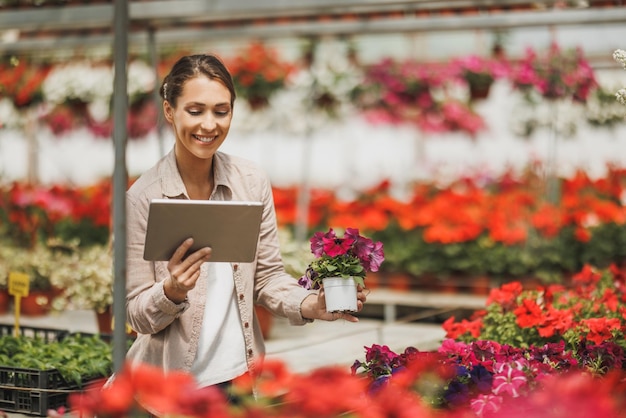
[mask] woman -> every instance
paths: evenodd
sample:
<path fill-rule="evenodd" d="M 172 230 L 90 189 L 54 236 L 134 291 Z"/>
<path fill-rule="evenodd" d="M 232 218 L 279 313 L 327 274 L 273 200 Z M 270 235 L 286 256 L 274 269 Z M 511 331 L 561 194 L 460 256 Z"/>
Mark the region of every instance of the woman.
<path fill-rule="evenodd" d="M 228 135 L 233 113 L 235 90 L 231 76 L 220 59 L 212 55 L 194 55 L 180 58 L 165 78 L 160 90 L 165 118 L 172 128 L 175 136 L 175 144 L 172 150 L 134 183 L 127 193 L 128 250 L 127 281 L 127 314 L 129 323 L 139 335 L 127 354 L 130 361 L 150 363 L 168 370 L 182 370 L 192 372 L 201 387 L 229 381 L 253 368 L 255 360 L 264 354 L 264 346 L 259 326 L 254 313 L 254 304 L 261 304 L 276 315 L 288 318 L 292 325 L 302 325 L 315 319 L 359 321 L 350 314 L 332 314 L 325 311 L 323 293 L 318 294 L 301 288 L 295 279 L 285 272 L 281 260 L 271 186 L 265 173 L 252 162 L 217 151 Z M 251 263 L 211 263 L 211 248 L 203 248 L 187 255 L 192 239 L 183 242 L 168 262 L 150 262 L 143 260 L 143 255 L 149 204 L 155 198 L 262 201 L 264 208 L 259 241 L 255 261 Z M 366 297 L 359 288 L 358 310 L 362 309 Z"/>

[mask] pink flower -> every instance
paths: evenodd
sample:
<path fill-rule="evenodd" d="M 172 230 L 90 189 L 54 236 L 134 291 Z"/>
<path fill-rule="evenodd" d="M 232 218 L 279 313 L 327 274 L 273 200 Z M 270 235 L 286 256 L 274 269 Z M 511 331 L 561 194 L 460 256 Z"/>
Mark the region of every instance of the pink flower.
<path fill-rule="evenodd" d="M 334 257 L 346 254 L 350 249 L 354 241 L 353 239 L 349 238 L 326 238 L 326 237 L 322 239 L 324 244 L 323 249 L 325 254 L 331 257 Z"/>
<path fill-rule="evenodd" d="M 502 397 L 490 394 L 479 394 L 475 399 L 471 400 L 470 405 L 472 410 L 478 417 L 482 417 L 488 413 L 493 413 L 497 412 L 500 408 L 502 404 Z"/>
<path fill-rule="evenodd" d="M 498 395 L 503 393 L 507 393 L 514 397 L 520 396 L 520 390 L 527 382 L 527 378 L 524 372 L 509 363 L 503 363 L 499 365 L 496 365 L 495 374 L 493 380 L 492 389 L 494 394 Z"/>
<path fill-rule="evenodd" d="M 320 232 L 316 232 L 310 240 L 311 244 L 311 250 L 313 255 L 319 257 L 323 254 L 324 250 L 324 239 L 332 239 L 336 238 L 336 235 L 332 228 L 326 233 Z"/>

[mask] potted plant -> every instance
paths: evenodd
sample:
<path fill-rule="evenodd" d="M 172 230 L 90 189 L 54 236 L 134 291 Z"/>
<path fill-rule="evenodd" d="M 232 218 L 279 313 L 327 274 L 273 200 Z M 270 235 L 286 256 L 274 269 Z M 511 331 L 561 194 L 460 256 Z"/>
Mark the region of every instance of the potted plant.
<path fill-rule="evenodd" d="M 563 50 L 554 42 L 545 53 L 539 54 L 532 48 L 528 48 L 523 59 L 513 68 L 511 76 L 513 86 L 526 94 L 535 91 L 548 100 L 571 99 L 577 102 L 585 103 L 592 91 L 599 87 L 593 69 L 580 48 L 567 50 Z"/>
<path fill-rule="evenodd" d="M 354 90 L 354 98 L 357 108 L 361 110 L 369 121 L 374 123 L 405 124 L 413 125 L 421 131 L 430 133 L 463 132 L 473 136 L 486 127 L 483 119 L 469 104 L 455 98 L 448 93 L 448 81 L 453 79 L 457 73 L 451 66 L 440 63 L 419 62 L 412 60 L 397 62 L 391 59 L 387 59 L 366 68 L 364 83 Z"/>
<path fill-rule="evenodd" d="M 470 55 L 465 57 L 459 58 L 453 61 L 453 65 L 459 77 L 468 85 L 471 100 L 482 99 L 488 97 L 491 86 L 496 79 L 505 75 L 507 71 L 507 65 L 500 60 L 482 57 L 477 55 Z"/>
<path fill-rule="evenodd" d="M 343 237 L 338 237 L 331 227 L 327 233 L 316 232 L 310 240 L 311 244 L 311 251 L 316 258 L 309 265 L 305 273 L 299 280 L 299 284 L 307 289 L 324 289 L 327 312 L 357 311 L 357 286 L 365 287 L 364 278 L 368 272 L 377 272 L 384 259 L 383 243 L 379 241 L 375 242 L 368 238 L 361 236 L 358 229 L 347 228 Z"/>
<path fill-rule="evenodd" d="M 237 93 L 244 98 L 252 110 L 262 110 L 268 106 L 270 97 L 285 86 L 288 78 L 293 69 L 293 65 L 281 59 L 276 50 L 266 47 L 263 43 L 253 42 L 248 47 L 241 51 L 227 62 L 230 71 L 232 75 Z"/>
<path fill-rule="evenodd" d="M 8 291 L 8 278 L 9 272 L 8 267 L 4 261 L 5 260 L 4 247 L 0 245 L 0 314 L 7 313 L 9 309 L 10 297 Z"/>
<path fill-rule="evenodd" d="M 63 289 L 62 294 L 58 295 L 52 302 L 52 309 L 57 312 L 70 309 L 79 310 L 93 310 L 98 317 L 100 332 L 111 333 L 111 321 L 110 308 L 113 302 L 113 286 L 112 255 L 108 245 L 94 245 L 89 247 L 69 247 L 70 251 L 61 256 L 56 268 L 51 274 L 50 279 L 54 286 Z"/>
<path fill-rule="evenodd" d="M 51 272 L 55 269 L 55 258 L 48 248 L 44 245 L 37 245 L 31 249 L 27 249 L 19 247 L 11 246 L 2 247 L 0 251 L 0 259 L 3 266 L 1 273 L 5 271 L 7 277 L 12 273 L 20 273 L 28 275 L 29 279 L 29 294 L 25 297 L 21 298 L 20 311 L 23 315 L 36 316 L 46 315 L 50 310 L 50 305 L 56 291 L 50 281 Z"/>

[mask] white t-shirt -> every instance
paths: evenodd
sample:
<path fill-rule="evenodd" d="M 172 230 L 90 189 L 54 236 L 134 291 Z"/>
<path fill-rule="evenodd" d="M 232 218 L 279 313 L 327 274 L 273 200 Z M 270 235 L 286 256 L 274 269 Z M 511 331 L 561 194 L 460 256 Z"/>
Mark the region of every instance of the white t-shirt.
<path fill-rule="evenodd" d="M 207 386 L 230 380 L 246 372 L 247 368 L 244 337 L 238 309 L 232 269 L 230 263 L 207 262 L 201 267 L 208 269 L 207 282 L 207 297 L 197 353 L 191 368 L 191 372 L 195 377 L 199 386 Z"/>

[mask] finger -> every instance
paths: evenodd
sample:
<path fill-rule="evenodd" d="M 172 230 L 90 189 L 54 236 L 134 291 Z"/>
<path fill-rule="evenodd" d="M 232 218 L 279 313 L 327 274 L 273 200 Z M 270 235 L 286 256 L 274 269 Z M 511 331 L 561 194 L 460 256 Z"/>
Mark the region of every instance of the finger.
<path fill-rule="evenodd" d="M 189 249 L 193 244 L 193 238 L 189 238 L 184 241 L 181 244 L 175 251 L 170 260 L 168 265 L 174 265 L 178 264 L 183 260 L 185 255 Z"/>
<path fill-rule="evenodd" d="M 198 261 L 204 262 L 209 260 L 212 253 L 212 251 L 211 247 L 203 247 L 194 252 L 190 254 L 185 258 L 184 262 L 188 262 L 190 264 L 194 263 Z"/>
<path fill-rule="evenodd" d="M 185 279 L 182 282 L 185 286 L 190 287 L 188 286 L 195 287 L 195 284 L 199 277 L 201 273 L 202 264 L 204 263 L 204 259 L 200 259 L 190 266 L 186 268 L 184 275 Z"/>
<path fill-rule="evenodd" d="M 325 311 L 326 311 L 325 293 L 324 292 L 323 288 L 319 291 L 318 296 L 318 301 L 319 309 Z"/>
<path fill-rule="evenodd" d="M 186 290 L 190 290 L 194 288 L 200 276 L 200 270 L 198 270 L 188 275 L 181 283 L 184 286 Z"/>
<path fill-rule="evenodd" d="M 359 322 L 359 319 L 356 317 L 352 315 L 348 314 L 344 314 L 342 318 L 343 319 L 346 321 L 350 322 L 355 323 Z"/>
<path fill-rule="evenodd" d="M 183 261 L 176 262 L 176 256 L 173 256 L 168 265 L 168 269 L 171 275 L 181 278 L 186 271 L 190 271 L 192 272 L 200 270 L 202 264 L 210 259 L 211 253 L 211 248 L 205 247 L 193 253 Z M 184 245 L 180 245 L 179 250 L 184 248 Z"/>
<path fill-rule="evenodd" d="M 200 275 L 200 270 L 192 271 L 187 270 L 182 272 L 181 274 L 171 273 L 173 283 L 178 289 L 188 291 L 194 288 L 197 281 Z"/>
<path fill-rule="evenodd" d="M 364 305 L 364 302 L 359 300 L 357 300 L 357 312 L 359 312 L 363 309 Z"/>

